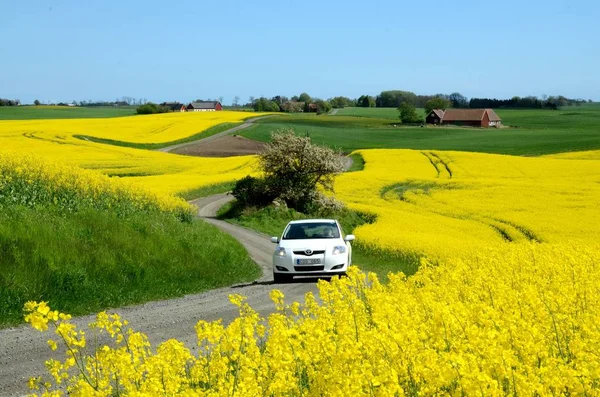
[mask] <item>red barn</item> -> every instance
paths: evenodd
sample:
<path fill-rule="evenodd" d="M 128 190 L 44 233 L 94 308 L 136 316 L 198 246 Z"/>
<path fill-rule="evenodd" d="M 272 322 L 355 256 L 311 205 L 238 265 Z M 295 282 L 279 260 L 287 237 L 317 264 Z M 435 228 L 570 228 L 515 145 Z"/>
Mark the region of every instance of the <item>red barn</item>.
<path fill-rule="evenodd" d="M 426 116 L 426 122 L 432 124 L 436 124 L 435 121 L 441 117 L 440 124 L 464 126 L 485 127 L 497 127 L 501 125 L 501 120 L 497 114 L 491 109 L 448 109 L 444 111 L 440 109 L 434 109 Z"/>

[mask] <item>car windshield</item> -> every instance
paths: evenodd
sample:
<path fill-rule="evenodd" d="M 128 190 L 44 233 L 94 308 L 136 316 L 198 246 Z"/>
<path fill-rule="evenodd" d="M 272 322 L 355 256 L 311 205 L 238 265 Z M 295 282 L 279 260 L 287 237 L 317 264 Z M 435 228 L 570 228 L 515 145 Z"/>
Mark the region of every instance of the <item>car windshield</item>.
<path fill-rule="evenodd" d="M 339 238 L 340 236 L 339 230 L 335 222 L 311 222 L 307 223 L 290 224 L 283 237 L 285 240 L 308 239 L 318 239 Z"/>

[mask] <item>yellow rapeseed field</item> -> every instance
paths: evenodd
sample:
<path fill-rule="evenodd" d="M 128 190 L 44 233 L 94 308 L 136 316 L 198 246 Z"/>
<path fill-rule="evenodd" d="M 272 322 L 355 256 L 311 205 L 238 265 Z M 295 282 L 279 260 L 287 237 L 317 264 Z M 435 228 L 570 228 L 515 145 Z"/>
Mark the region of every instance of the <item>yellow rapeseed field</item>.
<path fill-rule="evenodd" d="M 91 329 L 114 338 L 111 346 L 90 346 L 91 337 L 72 325 L 69 315 L 54 311 L 44 302 L 25 305 L 26 319 L 38 331 L 53 327 L 56 337 L 47 344 L 54 350 L 59 342 L 67 345 L 65 361 L 51 360 L 45 363 L 51 378 L 33 378 L 29 385 L 43 395 L 103 396 L 122 395 L 250 396 L 463 395 L 600 395 L 600 296 L 596 288 L 600 283 L 600 156 L 595 151 L 534 158 L 426 150 L 361 150 L 366 170 L 338 176 L 335 187 L 337 197 L 351 208 L 376 214 L 377 222 L 354 230 L 360 244 L 421 259 L 421 267 L 415 276 L 391 275 L 386 285 L 352 267 L 347 278 L 319 284 L 319 299 L 308 293 L 305 304 L 285 305 L 280 291 L 271 293 L 278 311 L 264 320 L 237 295 L 230 299 L 240 310 L 240 317 L 229 324 L 198 322 L 198 354 L 174 339 L 153 349 L 145 335 L 131 330 L 117 315 L 99 314 Z M 126 131 L 128 121 L 121 122 L 122 132 L 108 128 L 77 130 L 93 124 L 117 123 L 124 119 L 74 120 L 0 122 L 0 192 L 13 198 L 57 203 L 65 207 L 86 200 L 101 207 L 157 209 L 185 214 L 189 210 L 183 202 L 167 195 L 239 178 L 255 171 L 254 156 L 219 159 L 195 158 L 101 144 L 74 138 L 74 133 L 137 142 L 169 141 L 166 131 L 179 131 L 159 116 L 143 116 L 149 120 L 146 131 Z M 181 134 L 188 136 L 198 132 L 182 126 Z"/>
<path fill-rule="evenodd" d="M 91 142 L 73 137 L 74 134 L 94 135 L 92 130 L 105 131 L 95 135 L 124 140 L 130 139 L 146 143 L 157 141 L 169 141 L 194 134 L 208 126 L 259 114 L 243 112 L 224 112 L 175 113 L 170 114 L 100 119 L 40 120 L 32 121 L 0 121 L 0 151 L 9 149 L 12 153 L 31 154 L 53 161 L 58 161 L 88 169 L 96 170 L 111 176 L 126 176 L 133 181 L 160 193 L 182 193 L 203 186 L 235 180 L 255 171 L 255 159 L 252 155 L 232 158 L 199 158 L 173 155 L 154 151 L 129 148 Z M 114 134 L 130 134 L 127 139 Z"/>
<path fill-rule="evenodd" d="M 600 160 L 600 150 L 589 150 L 591 151 L 569 152 L 549 155 L 543 156 L 547 158 L 562 159 L 568 159 L 591 160 Z"/>
<path fill-rule="evenodd" d="M 358 152 L 364 157 L 366 164 L 364 171 L 341 175 L 336 181 L 336 196 L 352 208 L 373 213 L 378 216 L 376 223 L 359 227 L 355 232 L 359 241 L 364 244 L 405 254 L 438 258 L 468 253 L 475 248 L 512 242 L 593 243 L 600 241 L 600 213 L 600 161 L 521 157 L 475 153 L 403 150 L 363 150 Z"/>
<path fill-rule="evenodd" d="M 26 320 L 38 330 L 52 329 L 56 335 L 48 343 L 52 350 L 65 343 L 69 348 L 63 361 L 51 360 L 45 363 L 51 376 L 30 379 L 30 386 L 43 394 L 50 390 L 61 396 L 63 384 L 71 396 L 144 396 L 167 395 L 198 396 L 414 396 L 422 395 L 493 396 L 599 395 L 600 391 L 600 303 L 600 250 L 578 246 L 523 243 L 494 249 L 476 250 L 462 259 L 445 260 L 435 267 L 424 262 L 416 275 L 406 279 L 402 274 L 392 276 L 389 283 L 381 285 L 374 274 L 367 276 L 351 267 L 348 278 L 319 283 L 319 301 L 309 292 L 303 305 L 296 303 L 286 306 L 282 292 L 274 291 L 271 295 L 278 310 L 265 322 L 238 296 L 230 296 L 232 303 L 239 306 L 240 316 L 226 327 L 220 322 L 199 322 L 196 327 L 198 349 L 193 352 L 181 342 L 170 340 L 153 349 L 145 335 L 130 329 L 118 315 L 99 313 L 90 333 L 84 334 L 69 321 L 69 316 L 51 310 L 45 302 L 26 304 Z M 108 346 L 93 348 L 96 332 L 110 335 L 115 341 Z"/>
<path fill-rule="evenodd" d="M 66 135 L 83 135 L 106 139 L 136 143 L 162 143 L 182 139 L 201 132 L 218 124 L 240 122 L 247 118 L 264 115 L 266 113 L 255 113 L 228 111 L 221 111 L 217 112 L 178 112 L 159 114 L 111 118 L 30 120 L 16 120 L 0 121 L 0 133 L 8 131 L 33 138 L 44 139 L 60 138 Z"/>
<path fill-rule="evenodd" d="M 126 179 L 109 177 L 98 172 L 87 170 L 60 162 L 44 160 L 37 156 L 0 151 L 0 210 L 5 205 L 19 204 L 29 207 L 35 207 L 49 204 L 70 212 L 83 208 L 111 209 L 121 216 L 136 212 L 160 211 L 173 214 L 183 220 L 190 220 L 193 215 L 192 208 L 183 200 L 168 194 L 159 194 Z"/>

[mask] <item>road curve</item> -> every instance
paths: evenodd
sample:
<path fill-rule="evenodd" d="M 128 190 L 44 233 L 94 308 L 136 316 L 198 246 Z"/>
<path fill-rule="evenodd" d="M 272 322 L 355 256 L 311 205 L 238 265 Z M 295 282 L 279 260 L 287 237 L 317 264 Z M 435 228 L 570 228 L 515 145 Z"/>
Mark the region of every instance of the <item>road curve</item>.
<path fill-rule="evenodd" d="M 243 124 L 237 126 L 222 132 L 212 135 L 208 137 L 193 141 L 174 145 L 169 146 L 157 149 L 157 151 L 169 153 L 177 149 L 183 148 L 189 146 L 196 146 L 203 143 L 209 142 L 218 138 L 235 133 L 236 132 L 247 128 L 251 126 L 256 121 L 264 118 L 273 117 L 272 115 L 263 116 L 250 118 L 245 120 Z"/>
<path fill-rule="evenodd" d="M 233 236 L 240 241 L 263 271 L 263 276 L 257 281 L 177 298 L 124 307 L 107 311 L 118 313 L 130 321 L 133 328 L 147 334 L 153 345 L 175 338 L 185 343 L 194 352 L 196 348 L 195 324 L 200 320 L 213 320 L 222 319 L 224 323 L 228 323 L 237 316 L 237 308 L 229 303 L 228 296 L 235 293 L 246 296 L 252 307 L 264 316 L 273 311 L 273 305 L 269 298 L 269 292 L 277 287 L 286 295 L 286 301 L 303 301 L 305 293 L 309 291 L 316 292 L 316 278 L 295 280 L 295 283 L 272 285 L 271 254 L 274 248 L 268 236 L 215 219 L 216 212 L 222 205 L 231 200 L 231 196 L 222 194 L 192 201 L 198 208 L 198 216 Z M 0 331 L 0 396 L 24 395 L 29 392 L 27 385 L 28 377 L 46 374 L 44 362 L 50 358 L 64 359 L 64 350 L 59 349 L 55 352 L 51 352 L 46 343 L 50 333 L 41 333 L 25 325 Z M 85 329 L 95 316 L 91 315 L 76 318 L 74 322 Z"/>

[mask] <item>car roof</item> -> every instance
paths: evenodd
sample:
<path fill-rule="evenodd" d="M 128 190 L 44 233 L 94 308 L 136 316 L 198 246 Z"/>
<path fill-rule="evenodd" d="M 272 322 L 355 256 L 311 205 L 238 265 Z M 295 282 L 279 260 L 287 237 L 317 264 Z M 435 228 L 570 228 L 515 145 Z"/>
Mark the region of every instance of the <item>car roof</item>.
<path fill-rule="evenodd" d="M 293 224 L 312 223 L 320 222 L 325 223 L 336 223 L 336 220 L 334 219 L 305 219 L 303 220 L 297 220 L 289 222 L 289 224 Z"/>

